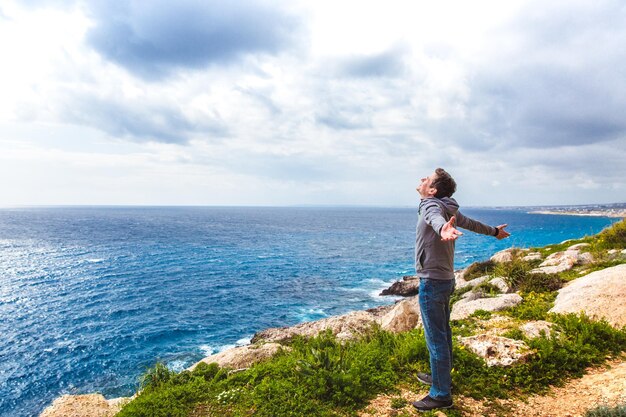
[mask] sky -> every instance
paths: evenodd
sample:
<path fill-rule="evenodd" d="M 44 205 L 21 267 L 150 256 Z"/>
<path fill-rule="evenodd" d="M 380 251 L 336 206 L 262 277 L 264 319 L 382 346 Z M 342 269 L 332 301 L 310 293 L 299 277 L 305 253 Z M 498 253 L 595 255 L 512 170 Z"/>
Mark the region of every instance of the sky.
<path fill-rule="evenodd" d="M 457 180 L 460 206 L 563 205 L 626 202 L 626 3 L 617 0 L 477 1 L 210 0 L 146 1 L 3 0 L 0 4 L 0 206 L 29 205 L 347 205 L 415 206 L 419 199 L 415 189 L 420 179 L 442 166 Z"/>

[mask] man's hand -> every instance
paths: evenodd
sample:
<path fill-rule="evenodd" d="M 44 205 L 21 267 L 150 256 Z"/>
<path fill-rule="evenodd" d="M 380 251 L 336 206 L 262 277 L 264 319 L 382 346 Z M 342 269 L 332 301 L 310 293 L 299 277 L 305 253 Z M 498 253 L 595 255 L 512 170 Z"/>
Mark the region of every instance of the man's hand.
<path fill-rule="evenodd" d="M 454 227 L 455 221 L 456 221 L 455 216 L 452 216 L 448 222 L 442 227 L 440 233 L 442 241 L 450 241 L 456 239 L 463 234 L 463 233 L 458 230 Z"/>
<path fill-rule="evenodd" d="M 504 224 L 496 227 L 497 230 L 498 228 L 498 233 L 495 237 L 499 240 L 509 237 L 510 235 L 504 228 L 508 226 L 508 224 Z"/>

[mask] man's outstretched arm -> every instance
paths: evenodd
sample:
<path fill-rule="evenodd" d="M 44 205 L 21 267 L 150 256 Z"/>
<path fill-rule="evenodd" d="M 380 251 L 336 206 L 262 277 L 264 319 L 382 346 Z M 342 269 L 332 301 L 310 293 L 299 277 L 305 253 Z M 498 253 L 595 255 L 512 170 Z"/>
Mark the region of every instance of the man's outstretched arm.
<path fill-rule="evenodd" d="M 509 225 L 505 224 L 495 227 L 489 226 L 463 215 L 461 212 L 457 212 L 456 216 L 457 218 L 457 225 L 462 228 L 481 234 L 493 236 L 500 240 L 511 235 L 504 229 Z"/>

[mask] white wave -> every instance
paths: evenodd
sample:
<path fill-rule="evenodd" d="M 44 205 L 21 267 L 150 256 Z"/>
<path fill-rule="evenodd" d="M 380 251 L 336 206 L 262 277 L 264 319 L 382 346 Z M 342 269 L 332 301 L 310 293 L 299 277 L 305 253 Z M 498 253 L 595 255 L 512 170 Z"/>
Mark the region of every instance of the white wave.
<path fill-rule="evenodd" d="M 252 335 L 240 339 L 235 342 L 235 345 L 238 346 L 242 346 L 249 345 L 253 336 Z"/>
<path fill-rule="evenodd" d="M 99 263 L 104 261 L 106 259 L 98 258 L 91 258 L 86 260 L 88 261 L 86 262 L 93 263 Z"/>
<path fill-rule="evenodd" d="M 217 349 L 212 346 L 208 345 L 202 345 L 201 344 L 200 349 L 203 353 L 205 356 L 209 356 L 217 352 Z"/>
<path fill-rule="evenodd" d="M 181 360 L 174 360 L 166 365 L 169 370 L 176 372 L 180 372 L 186 369 L 187 365 L 185 361 Z"/>

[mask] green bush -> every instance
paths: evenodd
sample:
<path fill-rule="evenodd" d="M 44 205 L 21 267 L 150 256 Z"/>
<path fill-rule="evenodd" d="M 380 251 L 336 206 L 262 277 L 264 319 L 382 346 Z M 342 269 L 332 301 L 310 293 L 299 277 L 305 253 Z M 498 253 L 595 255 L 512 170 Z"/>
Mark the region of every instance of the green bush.
<path fill-rule="evenodd" d="M 604 250 L 613 249 L 622 249 L 626 248 L 626 219 L 625 219 L 615 223 L 609 227 L 600 232 L 596 237 L 593 244 L 596 249 Z"/>
<path fill-rule="evenodd" d="M 467 281 L 471 280 L 475 278 L 490 274 L 493 272 L 496 265 L 493 261 L 489 260 L 482 262 L 476 262 L 470 265 L 466 270 L 464 274 L 463 278 Z"/>
<path fill-rule="evenodd" d="M 558 274 L 534 273 L 529 273 L 520 278 L 520 280 L 517 284 L 517 291 L 528 293 L 531 292 L 535 292 L 539 293 L 556 291 L 562 287 L 562 281 Z"/>
<path fill-rule="evenodd" d="M 503 313 L 512 317 L 523 320 L 544 320 L 547 318 L 548 312 L 554 305 L 554 301 L 557 295 L 557 292 L 547 293 L 540 293 L 530 292 L 530 293 L 521 293 L 523 300 L 519 305 L 503 311 Z"/>
<path fill-rule="evenodd" d="M 585 417 L 626 417 L 626 404 L 622 404 L 614 407 L 601 406 L 587 411 L 585 414 Z"/>

